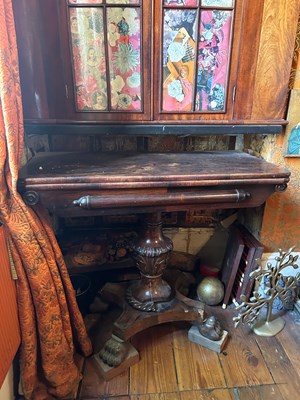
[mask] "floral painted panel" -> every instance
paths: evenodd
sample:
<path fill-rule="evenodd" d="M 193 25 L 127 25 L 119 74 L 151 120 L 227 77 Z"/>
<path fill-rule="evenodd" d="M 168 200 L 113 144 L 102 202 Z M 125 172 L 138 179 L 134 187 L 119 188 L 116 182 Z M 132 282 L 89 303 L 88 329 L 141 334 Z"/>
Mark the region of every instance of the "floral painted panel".
<path fill-rule="evenodd" d="M 141 89 L 141 33 L 140 8 L 115 8 L 107 8 L 107 23 L 109 66 L 110 74 L 111 106 L 113 110 L 133 110 L 140 111 L 142 98 Z"/>
<path fill-rule="evenodd" d="M 129 4 L 136 4 L 136 5 L 140 4 L 140 0 L 106 0 L 106 3 L 109 4 L 118 4 L 122 5 Z"/>
<path fill-rule="evenodd" d="M 164 5 L 167 6 L 177 6 L 175 7 L 182 6 L 197 6 L 198 4 L 198 0 L 164 0 Z"/>
<path fill-rule="evenodd" d="M 69 0 L 69 4 L 102 4 L 103 2 L 103 0 Z"/>
<path fill-rule="evenodd" d="M 201 19 L 198 46 L 198 69 L 196 89 L 196 111 L 225 111 L 225 103 L 227 87 L 227 78 L 229 65 L 230 51 L 230 36 L 232 20 L 232 11 L 210 10 L 206 10 L 201 12 Z"/>
<path fill-rule="evenodd" d="M 202 0 L 202 6 L 206 6 L 221 7 L 233 7 L 234 3 L 234 0 Z"/>
<path fill-rule="evenodd" d="M 197 14 L 197 10 L 174 10 L 168 9 L 164 11 L 163 51 L 163 86 L 162 90 L 163 106 L 163 111 L 191 111 L 193 106 L 193 92 L 195 69 L 195 58 L 196 48 L 195 39 Z"/>
<path fill-rule="evenodd" d="M 75 86 L 76 88 L 76 103 L 78 111 L 104 111 L 108 109 L 107 94 L 106 69 L 103 27 L 103 8 L 92 8 L 88 7 L 82 8 L 77 7 L 75 8 L 70 8 L 70 24 Z"/>

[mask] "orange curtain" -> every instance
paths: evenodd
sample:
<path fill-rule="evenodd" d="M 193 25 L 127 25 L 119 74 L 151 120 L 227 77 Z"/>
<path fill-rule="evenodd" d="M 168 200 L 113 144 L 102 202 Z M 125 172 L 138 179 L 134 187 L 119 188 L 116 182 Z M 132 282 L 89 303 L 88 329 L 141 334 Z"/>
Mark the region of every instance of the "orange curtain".
<path fill-rule="evenodd" d="M 18 66 L 17 49 L 11 0 L 0 0 L 0 218 L 5 227 L 17 274 L 17 295 L 19 318 L 21 330 L 21 375 L 25 398 L 30 399 L 46 399 L 53 395 L 60 398 L 66 396 L 73 391 L 80 379 L 80 374 L 74 362 L 74 344 L 86 357 L 92 353 L 91 344 L 86 332 L 82 317 L 77 306 L 75 297 L 64 261 L 50 226 L 42 210 L 34 210 L 26 206 L 17 191 L 18 170 L 20 166 L 23 147 L 23 120 Z"/>

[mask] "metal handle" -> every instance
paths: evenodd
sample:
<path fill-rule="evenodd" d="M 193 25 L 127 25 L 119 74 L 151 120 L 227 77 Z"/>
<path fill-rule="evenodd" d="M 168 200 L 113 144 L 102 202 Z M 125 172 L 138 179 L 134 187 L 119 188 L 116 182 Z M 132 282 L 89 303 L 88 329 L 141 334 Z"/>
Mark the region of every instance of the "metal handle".
<path fill-rule="evenodd" d="M 87 195 L 73 201 L 74 205 L 85 209 L 112 208 L 135 206 L 153 206 L 161 204 L 166 205 L 204 204 L 219 203 L 239 203 L 250 197 L 250 193 L 244 190 L 232 189 L 234 190 L 217 190 L 198 192 L 191 192 L 147 194 L 119 194 L 116 196 L 102 195 L 104 196 L 95 196 Z"/>

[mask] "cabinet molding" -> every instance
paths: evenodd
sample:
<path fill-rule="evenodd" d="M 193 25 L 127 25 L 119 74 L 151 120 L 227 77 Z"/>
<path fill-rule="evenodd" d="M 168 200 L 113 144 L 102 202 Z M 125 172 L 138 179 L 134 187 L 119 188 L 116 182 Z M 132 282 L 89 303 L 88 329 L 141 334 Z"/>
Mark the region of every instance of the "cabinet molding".
<path fill-rule="evenodd" d="M 183 125 L 167 124 L 145 124 L 141 125 L 135 124 L 124 124 L 120 125 L 114 124 L 98 124 L 68 123 L 64 124 L 58 123 L 31 123 L 25 122 L 25 132 L 28 134 L 60 134 L 71 135 L 75 134 L 98 135 L 131 135 L 131 134 L 143 136 L 152 135 L 213 135 L 225 135 L 223 134 L 233 135 L 253 133 L 274 134 L 281 133 L 283 121 L 282 124 L 238 124 L 188 124 Z"/>

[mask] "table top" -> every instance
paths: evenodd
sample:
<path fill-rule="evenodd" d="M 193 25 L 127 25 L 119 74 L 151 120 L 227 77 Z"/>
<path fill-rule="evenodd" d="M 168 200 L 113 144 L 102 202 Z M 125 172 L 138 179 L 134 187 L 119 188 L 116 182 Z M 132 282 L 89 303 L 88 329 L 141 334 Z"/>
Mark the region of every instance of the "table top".
<path fill-rule="evenodd" d="M 197 152 L 167 153 L 130 153 L 126 152 L 112 153 L 41 153 L 33 158 L 20 172 L 19 185 L 27 190 L 32 189 L 50 190 L 61 189 L 83 188 L 87 186 L 91 189 L 133 188 L 183 186 L 212 186 L 247 183 L 252 184 L 283 184 L 288 182 L 290 173 L 284 169 L 261 159 L 242 152 L 228 151 L 224 152 Z"/>

